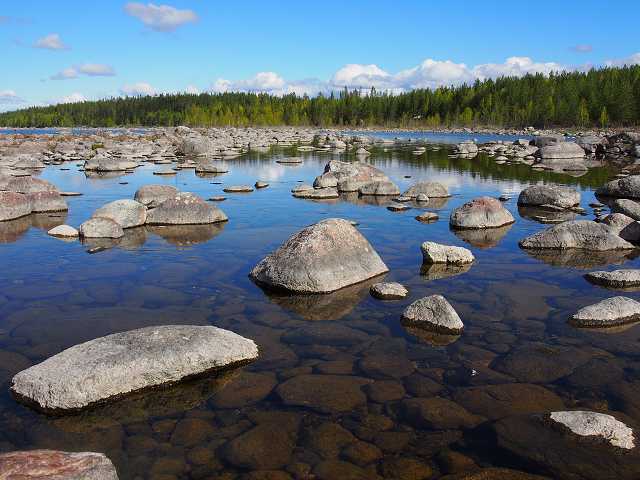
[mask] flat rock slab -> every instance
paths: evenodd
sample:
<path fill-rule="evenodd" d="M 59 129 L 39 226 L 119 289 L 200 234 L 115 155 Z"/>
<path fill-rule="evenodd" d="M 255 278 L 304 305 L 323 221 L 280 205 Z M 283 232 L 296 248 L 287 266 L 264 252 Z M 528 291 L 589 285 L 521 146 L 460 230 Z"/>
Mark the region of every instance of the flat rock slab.
<path fill-rule="evenodd" d="M 622 289 L 640 287 L 640 269 L 621 269 L 608 272 L 609 271 L 597 271 L 591 272 L 585 275 L 585 278 L 590 282 L 597 285 L 601 285 L 610 288 L 618 288 Z"/>
<path fill-rule="evenodd" d="M 591 327 L 600 328 L 617 326 L 640 321 L 640 302 L 623 296 L 618 296 L 603 300 L 595 304 L 583 308 L 570 317 L 570 323 L 580 327 Z"/>
<path fill-rule="evenodd" d="M 222 190 L 227 193 L 249 193 L 254 191 L 254 188 L 248 185 L 239 185 L 237 186 L 232 186 L 226 187 Z"/>
<path fill-rule="evenodd" d="M 303 159 L 299 157 L 290 157 L 288 158 L 284 158 L 276 160 L 276 163 L 283 164 L 299 164 L 303 163 Z"/>
<path fill-rule="evenodd" d="M 325 220 L 305 228 L 288 239 L 282 246 L 262 260 L 250 273 L 251 278 L 259 283 L 272 288 L 301 293 L 329 293 L 387 272 L 388 268 L 364 236 L 347 220 L 334 218 Z"/>
<path fill-rule="evenodd" d="M 297 198 L 312 199 L 332 199 L 339 198 L 339 194 L 336 188 L 331 187 L 325 188 L 315 188 L 307 189 L 302 187 L 293 190 L 293 196 Z"/>
<path fill-rule="evenodd" d="M 550 419 L 565 426 L 575 434 L 581 436 L 600 436 L 613 446 L 629 450 L 635 447 L 633 430 L 610 415 L 589 411 L 557 411 L 550 414 Z"/>
<path fill-rule="evenodd" d="M 408 291 L 402 284 L 394 282 L 390 282 L 388 283 L 377 283 L 371 286 L 370 292 L 373 297 L 385 300 L 390 300 L 401 299 L 407 297 Z"/>
<path fill-rule="evenodd" d="M 118 480 L 117 472 L 113 464 L 104 454 L 89 452 L 69 452 L 49 450 L 33 450 L 29 451 L 17 451 L 0 454 L 0 479 L 6 480 Z"/>
<path fill-rule="evenodd" d="M 580 249 L 592 251 L 622 250 L 635 248 L 632 244 L 624 240 L 617 235 L 606 225 L 587 220 L 576 220 L 564 222 L 530 236 L 519 242 L 520 247 L 526 249 L 553 249 L 557 250 L 570 249 Z"/>
<path fill-rule="evenodd" d="M 167 326 L 149 327 L 105 336 L 72 347 L 48 359 L 17 374 L 12 380 L 11 391 L 21 400 L 44 412 L 61 413 L 82 409 L 140 390 L 172 384 L 184 379 L 251 361 L 258 357 L 258 348 L 254 342 L 232 332 L 211 326 Z"/>
<path fill-rule="evenodd" d="M 454 309 L 444 297 L 440 295 L 432 295 L 418 300 L 413 303 L 403 312 L 402 317 L 403 323 L 411 325 L 418 325 L 423 328 L 441 333 L 452 334 L 459 334 L 464 329 L 464 324 Z"/>
<path fill-rule="evenodd" d="M 435 222 L 439 219 L 439 215 L 437 213 L 431 212 L 425 212 L 415 217 L 418 221 L 425 223 Z"/>
<path fill-rule="evenodd" d="M 411 207 L 407 205 L 399 203 L 395 203 L 387 206 L 387 209 L 394 212 L 399 212 L 409 210 L 411 209 Z"/>
<path fill-rule="evenodd" d="M 475 258 L 471 251 L 462 247 L 444 245 L 433 242 L 424 242 L 421 246 L 424 263 L 431 264 L 442 263 L 446 264 L 459 265 L 469 264 L 474 262 Z"/>
<path fill-rule="evenodd" d="M 360 377 L 345 375 L 321 375 L 307 374 L 294 377 L 279 385 L 276 392 L 286 405 L 307 407 L 323 413 L 349 412 L 358 406 L 366 403 L 366 396 L 360 387 L 372 382 L 372 380 Z"/>

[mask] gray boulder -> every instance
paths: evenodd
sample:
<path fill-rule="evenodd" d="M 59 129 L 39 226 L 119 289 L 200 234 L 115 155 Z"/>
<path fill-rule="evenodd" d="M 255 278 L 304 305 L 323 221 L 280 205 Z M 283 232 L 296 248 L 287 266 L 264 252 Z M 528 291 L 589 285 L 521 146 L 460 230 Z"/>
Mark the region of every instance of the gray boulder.
<path fill-rule="evenodd" d="M 53 236 L 63 238 L 74 238 L 79 236 L 79 232 L 74 227 L 67 225 L 59 225 L 47 231 L 47 234 Z"/>
<path fill-rule="evenodd" d="M 608 271 L 597 271 L 591 272 L 585 275 L 585 278 L 590 282 L 597 285 L 601 285 L 610 288 L 618 288 L 623 289 L 640 287 L 640 269 L 618 269 L 620 270 Z"/>
<path fill-rule="evenodd" d="M 432 295 L 420 299 L 411 304 L 402 314 L 402 322 L 406 324 L 419 326 L 423 328 L 441 333 L 452 334 L 460 334 L 465 326 L 455 310 L 443 296 L 439 295 Z"/>
<path fill-rule="evenodd" d="M 120 225 L 123 229 L 137 227 L 145 224 L 147 217 L 147 207 L 137 201 L 128 199 L 123 199 L 111 202 L 103 206 L 95 211 L 92 216 L 94 219 L 99 217 L 111 219 Z"/>
<path fill-rule="evenodd" d="M 401 284 L 396 282 L 388 282 L 386 283 L 376 283 L 370 287 L 370 294 L 374 297 L 379 299 L 388 300 L 392 300 L 405 298 L 408 294 L 408 290 Z"/>
<path fill-rule="evenodd" d="M 27 451 L 15 451 L 0 454 L 0 478 L 10 480 L 42 480 L 46 479 L 55 480 L 118 480 L 116 469 L 112 462 L 103 453 L 85 452 L 70 452 L 50 450 L 29 450 Z"/>
<path fill-rule="evenodd" d="M 175 196 L 178 192 L 177 188 L 167 185 L 152 184 L 140 187 L 135 193 L 134 200 L 150 208 L 154 208 L 164 201 Z"/>
<path fill-rule="evenodd" d="M 4 221 L 11 220 L 29 215 L 32 212 L 31 203 L 27 196 L 19 193 L 0 191 L 0 221 Z"/>
<path fill-rule="evenodd" d="M 364 185 L 359 188 L 359 193 L 362 195 L 387 196 L 395 196 L 400 194 L 400 190 L 393 182 L 389 181 L 376 181 Z"/>
<path fill-rule="evenodd" d="M 141 390 L 175 383 L 184 379 L 245 363 L 258 358 L 258 348 L 254 342 L 232 332 L 211 326 L 170 325 L 143 328 L 101 337 L 69 348 L 50 358 L 15 375 L 12 380 L 11 389 L 17 398 L 45 412 L 57 412 L 78 410 Z"/>
<path fill-rule="evenodd" d="M 580 193 L 573 188 L 555 185 L 535 185 L 526 188 L 520 194 L 518 198 L 518 205 L 527 206 L 550 206 L 562 208 L 569 208 L 580 204 Z"/>
<path fill-rule="evenodd" d="M 22 176 L 20 177 L 15 177 L 10 180 L 6 186 L 5 190 L 18 193 L 27 194 L 42 192 L 58 192 L 57 188 L 49 182 L 44 180 L 27 176 Z"/>
<path fill-rule="evenodd" d="M 290 237 L 283 245 L 260 262 L 250 273 L 251 278 L 260 284 L 273 288 L 302 293 L 329 293 L 387 272 L 388 268 L 363 235 L 348 220 L 332 218 L 307 227 Z"/>
<path fill-rule="evenodd" d="M 198 135 L 194 135 L 183 138 L 178 149 L 178 153 L 191 156 L 198 156 L 211 155 L 216 151 L 215 146 L 211 140 L 205 137 Z"/>
<path fill-rule="evenodd" d="M 91 159 L 87 160 L 84 165 L 84 170 L 90 172 L 116 172 L 130 170 L 137 168 L 138 163 L 131 160 L 101 156 L 96 156 Z"/>
<path fill-rule="evenodd" d="M 570 317 L 570 323 L 580 327 L 593 327 L 600 328 L 617 326 L 640 321 L 640 303 L 632 299 L 622 296 L 618 296 L 603 300 L 595 304 L 584 307 Z"/>
<path fill-rule="evenodd" d="M 312 199 L 320 200 L 327 199 L 332 199 L 339 198 L 339 193 L 337 189 L 332 187 L 323 188 L 299 189 L 293 191 L 293 196 L 297 198 Z"/>
<path fill-rule="evenodd" d="M 228 218 L 224 212 L 218 208 L 209 204 L 198 196 L 188 192 L 181 192 L 159 204 L 157 207 L 149 211 L 147 215 L 147 224 L 152 225 L 173 225 L 206 224 L 228 221 Z"/>
<path fill-rule="evenodd" d="M 620 213 L 635 220 L 640 220 L 640 203 L 629 199 L 621 198 L 614 201 L 610 208 L 613 213 Z"/>
<path fill-rule="evenodd" d="M 502 204 L 499 200 L 491 197 L 480 197 L 468 202 L 452 211 L 450 218 L 450 224 L 452 228 L 459 229 L 470 229 L 495 228 L 514 223 L 515 221 L 512 215 Z"/>
<path fill-rule="evenodd" d="M 434 264 L 439 263 L 457 265 L 462 265 L 472 263 L 474 262 L 475 258 L 470 250 L 462 247 L 444 245 L 433 242 L 424 242 L 421 246 L 423 257 L 423 262 L 427 264 Z"/>
<path fill-rule="evenodd" d="M 543 135 L 534 137 L 534 145 L 540 148 L 565 142 L 565 137 L 562 135 Z"/>
<path fill-rule="evenodd" d="M 220 174 L 229 172 L 229 167 L 219 162 L 208 161 L 206 162 L 198 162 L 195 168 L 195 173 L 207 173 Z"/>
<path fill-rule="evenodd" d="M 451 197 L 446 186 L 437 182 L 430 182 L 426 181 L 417 183 L 412 186 L 403 193 L 403 196 L 412 198 L 416 198 L 420 195 L 424 195 L 429 198 L 444 198 Z"/>
<path fill-rule="evenodd" d="M 585 157 L 585 151 L 581 146 L 573 142 L 558 142 L 560 143 L 551 144 L 540 148 L 538 152 L 539 156 L 543 159 L 580 159 Z"/>
<path fill-rule="evenodd" d="M 611 181 L 596 190 L 597 195 L 613 197 L 640 199 L 640 175 L 631 175 L 629 176 Z"/>
<path fill-rule="evenodd" d="M 26 195 L 31 203 L 31 209 L 33 213 L 55 212 L 68 210 L 67 204 L 63 197 L 57 192 L 48 191 L 42 192 L 31 193 Z"/>
<path fill-rule="evenodd" d="M 621 213 L 612 213 L 603 218 L 600 222 L 610 227 L 611 231 L 625 240 L 633 243 L 640 242 L 640 222 Z"/>
<path fill-rule="evenodd" d="M 87 238 L 109 238 L 116 239 L 124 236 L 124 232 L 121 226 L 112 219 L 99 217 L 95 217 L 88 220 L 81 224 L 79 230 L 80 235 Z"/>
<path fill-rule="evenodd" d="M 589 411 L 557 411 L 550 414 L 550 419 L 555 422 L 562 424 L 575 434 L 581 436 L 597 436 L 602 438 L 613 446 L 616 447 L 629 450 L 635 447 L 633 430 L 610 415 Z"/>
<path fill-rule="evenodd" d="M 519 242 L 520 247 L 526 249 L 553 249 L 557 250 L 570 249 L 578 249 L 596 251 L 619 250 L 634 249 L 634 246 L 611 231 L 608 226 L 588 220 L 575 220 L 565 222 L 551 227 L 528 237 Z"/>
<path fill-rule="evenodd" d="M 389 181 L 388 177 L 380 170 L 366 163 L 358 162 L 343 162 L 332 160 L 325 166 L 324 173 L 314 181 L 314 187 L 318 188 L 337 187 L 339 191 L 343 191 L 340 184 L 343 183 L 352 189 L 357 186 L 354 190 L 348 191 L 356 191 L 361 187 L 369 183 L 380 181 Z"/>

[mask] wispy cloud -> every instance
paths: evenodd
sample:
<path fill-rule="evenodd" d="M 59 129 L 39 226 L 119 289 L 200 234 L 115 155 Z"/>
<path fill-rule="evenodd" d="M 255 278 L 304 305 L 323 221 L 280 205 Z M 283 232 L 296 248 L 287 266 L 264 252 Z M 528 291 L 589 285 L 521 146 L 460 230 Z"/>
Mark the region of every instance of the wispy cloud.
<path fill-rule="evenodd" d="M 126 13 L 142 21 L 144 25 L 155 31 L 164 32 L 168 32 L 173 31 L 179 27 L 188 23 L 192 23 L 197 21 L 198 17 L 194 11 L 186 9 L 182 10 L 178 9 L 169 5 L 156 5 L 152 3 L 145 4 L 135 2 L 131 2 L 126 4 L 124 8 Z"/>
<path fill-rule="evenodd" d="M 51 50 L 65 50 L 70 48 L 65 44 L 57 33 L 53 33 L 48 35 L 37 40 L 33 45 L 34 48 L 46 49 Z"/>
<path fill-rule="evenodd" d="M 606 61 L 605 64 L 607 66 L 613 66 L 636 65 L 640 65 L 640 51 L 627 57 L 620 59 L 615 59 Z"/>
<path fill-rule="evenodd" d="M 128 96 L 142 96 L 155 95 L 157 92 L 153 86 L 146 82 L 139 82 L 134 84 L 127 84 L 123 86 L 120 90 L 121 94 Z"/>
<path fill-rule="evenodd" d="M 84 64 L 67 68 L 49 77 L 52 80 L 64 80 L 77 78 L 81 75 L 84 75 L 92 77 L 102 76 L 103 77 L 115 76 L 116 72 L 112 66 L 105 64 Z"/>
<path fill-rule="evenodd" d="M 593 50 L 593 46 L 589 44 L 579 44 L 574 46 L 573 46 L 569 49 L 571 50 L 578 53 L 591 53 Z"/>

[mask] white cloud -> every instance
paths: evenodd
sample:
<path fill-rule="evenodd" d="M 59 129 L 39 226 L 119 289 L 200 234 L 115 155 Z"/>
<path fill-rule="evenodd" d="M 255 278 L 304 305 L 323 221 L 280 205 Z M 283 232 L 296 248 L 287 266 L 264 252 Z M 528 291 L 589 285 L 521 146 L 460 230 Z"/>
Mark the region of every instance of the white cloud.
<path fill-rule="evenodd" d="M 605 65 L 611 67 L 615 66 L 634 65 L 640 65 L 640 52 L 636 52 L 638 53 L 633 54 L 626 58 L 609 60 L 605 62 Z"/>
<path fill-rule="evenodd" d="M 589 44 L 579 44 L 570 48 L 570 51 L 571 50 L 578 53 L 591 53 L 593 50 L 593 46 Z"/>
<path fill-rule="evenodd" d="M 74 103 L 83 102 L 87 100 L 85 96 L 79 92 L 75 92 L 71 94 L 62 98 L 55 102 L 53 103 Z"/>
<path fill-rule="evenodd" d="M 238 91 L 255 92 L 281 93 L 286 84 L 284 79 L 274 72 L 259 72 L 254 77 L 243 80 L 234 81 L 223 79 L 217 79 L 209 90 L 216 92 Z"/>
<path fill-rule="evenodd" d="M 336 72 L 332 79 L 332 85 L 370 88 L 371 86 L 380 87 L 386 87 L 392 78 L 390 74 L 381 69 L 376 65 L 347 64 Z"/>
<path fill-rule="evenodd" d="M 62 80 L 78 78 L 79 75 L 84 75 L 93 77 L 98 76 L 115 76 L 115 71 L 112 66 L 104 64 L 84 64 L 67 68 L 49 77 L 52 80 Z"/>
<path fill-rule="evenodd" d="M 180 10 L 168 5 L 156 5 L 152 3 L 145 4 L 134 2 L 130 2 L 125 5 L 125 12 L 131 16 L 135 17 L 142 21 L 144 25 L 156 31 L 166 32 L 173 31 L 184 24 L 196 22 L 199 17 L 191 10 Z"/>
<path fill-rule="evenodd" d="M 197 87 L 193 85 L 188 85 L 185 90 L 185 93 L 190 94 L 198 94 L 200 93 L 200 89 Z"/>
<path fill-rule="evenodd" d="M 25 101 L 19 97 L 14 90 L 10 90 L 0 90 L 0 104 L 17 104 L 22 103 Z"/>
<path fill-rule="evenodd" d="M 120 90 L 121 93 L 126 96 L 143 96 L 154 95 L 157 93 L 154 87 L 152 87 L 149 83 L 143 82 L 139 82 L 137 83 L 124 85 Z"/>
<path fill-rule="evenodd" d="M 37 40 L 34 44 L 34 48 L 46 49 L 51 50 L 64 50 L 69 48 L 62 40 L 58 33 L 53 33 L 48 35 Z"/>
<path fill-rule="evenodd" d="M 554 62 L 547 62 L 545 63 L 535 62 L 529 57 L 515 57 L 509 57 L 503 64 L 484 64 L 478 65 L 472 69 L 472 73 L 475 77 L 480 79 L 495 78 L 503 76 L 514 76 L 519 77 L 527 74 L 542 73 L 547 75 L 551 73 L 570 69 L 565 66 Z"/>
<path fill-rule="evenodd" d="M 76 68 L 72 67 L 71 67 L 61 71 L 50 77 L 48 77 L 52 80 L 58 80 L 73 79 L 78 77 L 78 72 Z"/>

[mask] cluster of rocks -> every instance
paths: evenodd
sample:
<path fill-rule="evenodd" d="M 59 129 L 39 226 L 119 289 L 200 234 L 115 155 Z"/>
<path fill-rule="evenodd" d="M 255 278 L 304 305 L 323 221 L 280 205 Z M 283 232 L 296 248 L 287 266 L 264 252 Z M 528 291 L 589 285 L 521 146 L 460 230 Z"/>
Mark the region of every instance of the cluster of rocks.
<path fill-rule="evenodd" d="M 68 210 L 67 204 L 56 187 L 52 184 L 44 180 L 29 176 L 20 176 L 16 177 L 0 173 L 0 221 L 13 220 L 34 213 L 58 212 Z"/>

